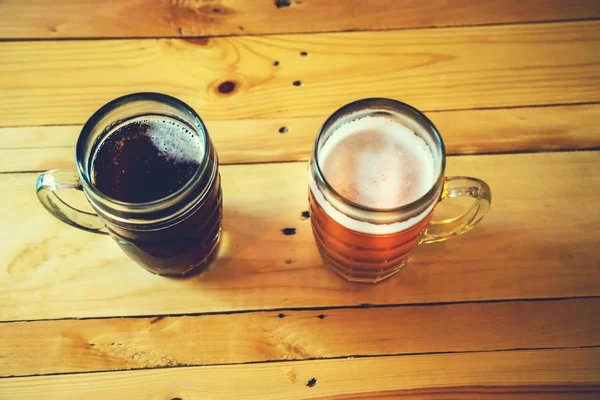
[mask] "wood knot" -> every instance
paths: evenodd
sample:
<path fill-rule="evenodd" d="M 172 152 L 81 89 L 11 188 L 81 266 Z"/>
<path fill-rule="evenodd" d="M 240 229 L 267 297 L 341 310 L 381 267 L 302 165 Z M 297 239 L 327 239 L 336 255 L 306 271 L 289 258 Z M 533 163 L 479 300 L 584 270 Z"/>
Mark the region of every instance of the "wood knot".
<path fill-rule="evenodd" d="M 235 90 L 236 86 L 235 82 L 231 81 L 226 81 L 221 83 L 218 87 L 218 91 L 222 94 L 229 94 L 233 92 Z"/>

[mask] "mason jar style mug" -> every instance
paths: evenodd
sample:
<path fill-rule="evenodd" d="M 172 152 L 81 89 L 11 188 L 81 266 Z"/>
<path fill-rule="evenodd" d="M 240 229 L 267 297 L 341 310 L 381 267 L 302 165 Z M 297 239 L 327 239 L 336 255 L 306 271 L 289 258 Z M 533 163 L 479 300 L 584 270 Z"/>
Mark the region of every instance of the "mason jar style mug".
<path fill-rule="evenodd" d="M 445 151 L 442 139 L 433 123 L 423 114 L 409 105 L 389 99 L 374 98 L 356 101 L 339 109 L 324 124 L 317 135 L 308 169 L 309 198 L 312 227 L 317 246 L 326 264 L 334 271 L 351 281 L 370 282 L 380 281 L 394 274 L 404 265 L 418 244 L 443 241 L 472 229 L 488 212 L 491 202 L 491 191 L 486 183 L 478 179 L 467 177 L 445 177 Z M 440 220 L 432 220 L 435 206 L 446 199 L 465 195 L 474 199 L 471 206 L 464 214 Z"/>
<path fill-rule="evenodd" d="M 37 196 L 44 207 L 57 218 L 70 225 L 88 231 L 112 236 L 127 255 L 149 271 L 160 275 L 181 276 L 202 270 L 213 257 L 220 241 L 222 216 L 222 195 L 217 155 L 204 124 L 193 109 L 178 99 L 158 93 L 136 93 L 113 100 L 98 110 L 85 124 L 78 139 L 76 149 L 76 171 L 51 170 L 40 175 L 36 187 Z M 77 209 L 59 197 L 59 190 L 81 190 L 96 214 Z"/>

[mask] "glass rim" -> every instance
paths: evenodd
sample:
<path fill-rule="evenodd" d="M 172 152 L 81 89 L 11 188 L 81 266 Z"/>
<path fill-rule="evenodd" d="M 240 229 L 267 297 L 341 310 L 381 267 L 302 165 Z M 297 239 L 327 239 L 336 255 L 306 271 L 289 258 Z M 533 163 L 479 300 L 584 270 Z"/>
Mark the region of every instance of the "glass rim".
<path fill-rule="evenodd" d="M 441 136 L 438 130 L 430 119 L 417 109 L 410 105 L 397 100 L 386 98 L 366 98 L 351 102 L 341 107 L 328 117 L 319 130 L 313 148 L 312 158 L 315 168 L 315 172 L 319 180 L 324 184 L 326 189 L 338 200 L 354 208 L 371 213 L 385 214 L 386 213 L 403 213 L 412 211 L 420 208 L 424 200 L 435 197 L 436 193 L 444 180 L 445 174 L 445 167 L 446 157 L 445 146 Z M 319 160 L 319 144 L 322 137 L 327 131 L 327 128 L 336 121 L 352 110 L 359 111 L 372 109 L 374 111 L 378 110 L 377 106 L 385 105 L 393 109 L 406 110 L 424 122 L 426 126 L 433 134 L 435 141 L 439 148 L 441 153 L 441 163 L 439 172 L 428 191 L 417 199 L 411 202 L 398 207 L 388 208 L 375 208 L 359 204 L 347 198 L 334 189 L 327 180 L 322 172 Z M 383 108 L 382 111 L 388 111 Z"/>
<path fill-rule="evenodd" d="M 203 173 L 206 168 L 206 164 L 209 157 L 210 147 L 206 127 L 203 121 L 193 108 L 184 102 L 172 96 L 155 92 L 138 92 L 125 95 L 112 100 L 101 107 L 88 119 L 82 128 L 76 146 L 76 163 L 79 174 L 88 189 L 103 202 L 108 202 L 124 208 L 135 210 L 140 210 L 154 207 L 168 202 L 188 191 L 190 187 L 194 184 Z M 95 187 L 87 173 L 88 166 L 84 165 L 83 158 L 79 156 L 84 152 L 84 140 L 103 117 L 123 105 L 131 101 L 148 100 L 170 105 L 176 108 L 182 108 L 193 116 L 199 122 L 200 132 L 194 127 L 194 132 L 202 136 L 204 140 L 204 153 L 202 161 L 195 173 L 181 188 L 165 197 L 147 202 L 132 203 L 119 200 L 105 194 Z M 146 115 L 153 115 L 150 113 L 142 113 L 127 119 L 132 119 L 142 117 Z"/>

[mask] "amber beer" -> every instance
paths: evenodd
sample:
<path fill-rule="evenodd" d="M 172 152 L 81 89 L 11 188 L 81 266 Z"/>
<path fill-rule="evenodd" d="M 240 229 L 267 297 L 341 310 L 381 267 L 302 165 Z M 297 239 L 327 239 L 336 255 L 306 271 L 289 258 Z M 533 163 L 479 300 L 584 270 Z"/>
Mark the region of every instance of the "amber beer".
<path fill-rule="evenodd" d="M 353 281 L 376 282 L 391 276 L 404 265 L 415 247 L 422 242 L 440 241 L 467 231 L 486 214 L 491 198 L 489 188 L 484 182 L 471 178 L 444 178 L 445 157 L 442 139 L 433 124 L 421 113 L 408 105 L 388 99 L 366 99 L 348 105 L 339 110 L 328 119 L 317 136 L 309 169 L 309 198 L 312 226 L 317 246 L 326 264 L 341 276 Z M 468 194 L 476 199 L 470 210 L 462 217 L 431 223 L 434 208 L 441 198 Z"/>
<path fill-rule="evenodd" d="M 377 281 L 391 275 L 404 265 L 413 249 L 418 245 L 421 237 L 431 218 L 431 213 L 427 215 L 419 222 L 413 226 L 403 231 L 386 234 L 369 234 L 347 228 L 330 217 L 315 199 L 311 190 L 310 197 L 310 204 L 313 232 L 317 245 L 324 260 L 332 269 L 350 280 L 361 281 Z"/>

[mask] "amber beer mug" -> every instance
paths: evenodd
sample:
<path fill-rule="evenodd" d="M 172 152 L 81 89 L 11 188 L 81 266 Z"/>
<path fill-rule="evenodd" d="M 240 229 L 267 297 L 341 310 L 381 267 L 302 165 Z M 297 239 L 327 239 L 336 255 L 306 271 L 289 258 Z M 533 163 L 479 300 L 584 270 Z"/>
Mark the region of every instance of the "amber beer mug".
<path fill-rule="evenodd" d="M 467 177 L 444 177 L 445 163 L 445 151 L 442 139 L 433 123 L 423 114 L 409 105 L 394 100 L 377 98 L 360 100 L 342 107 L 325 122 L 316 138 L 308 172 L 311 221 L 316 244 L 326 264 L 340 275 L 351 281 L 378 282 L 394 274 L 405 264 L 417 244 L 443 241 L 468 231 L 484 217 L 491 205 L 491 194 L 489 186 L 481 180 Z M 436 205 L 446 199 L 468 195 L 474 199 L 467 212 L 456 217 L 439 220 L 431 220 Z"/>
<path fill-rule="evenodd" d="M 149 271 L 162 275 L 182 276 L 203 269 L 215 253 L 220 238 L 222 214 L 222 197 L 217 155 L 204 124 L 193 109 L 178 99 L 158 93 L 138 93 L 119 98 L 105 105 L 90 118 L 81 131 L 76 148 L 76 171 L 53 170 L 40 175 L 36 188 L 39 200 L 48 211 L 63 222 L 87 231 L 111 235 L 126 254 Z M 58 194 L 61 189 L 82 190 L 96 214 L 83 211 L 67 203 Z"/>

